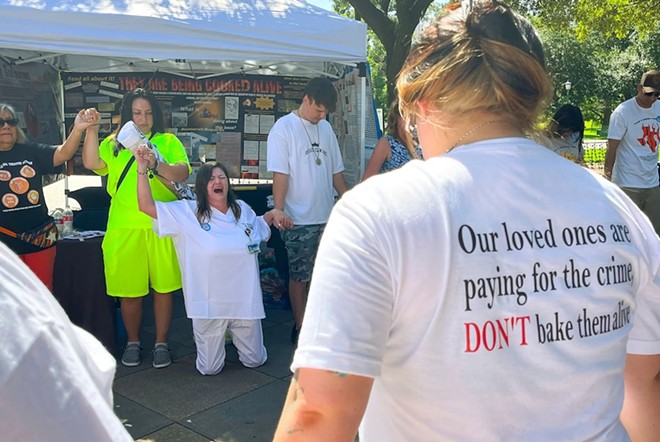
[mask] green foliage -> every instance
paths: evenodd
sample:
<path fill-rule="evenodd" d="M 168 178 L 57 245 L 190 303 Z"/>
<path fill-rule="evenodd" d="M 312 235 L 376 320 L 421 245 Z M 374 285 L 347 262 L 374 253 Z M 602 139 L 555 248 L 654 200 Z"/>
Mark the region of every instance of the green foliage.
<path fill-rule="evenodd" d="M 367 57 L 371 70 L 371 76 L 375 102 L 376 102 L 376 107 L 387 109 L 388 105 L 387 82 L 385 65 L 386 57 L 386 53 L 382 44 L 375 36 L 370 29 L 368 32 L 368 52 Z"/>
<path fill-rule="evenodd" d="M 577 24 L 577 35 L 583 37 L 595 31 L 607 36 L 614 36 L 621 39 L 626 38 L 633 30 L 641 35 L 647 35 L 653 32 L 657 24 L 657 19 L 655 15 L 660 7 L 660 0 L 577 0 L 576 5 L 575 17 Z"/>
<path fill-rule="evenodd" d="M 547 26 L 554 29 L 570 26 L 580 39 L 587 38 L 589 34 L 596 32 L 603 36 L 624 39 L 632 32 L 636 32 L 640 35 L 645 36 L 655 31 L 658 20 L 655 16 L 660 8 L 660 0 L 510 0 L 509 3 L 518 10 L 538 18 Z"/>
<path fill-rule="evenodd" d="M 619 103 L 635 94 L 635 87 L 644 71 L 660 67 L 660 25 L 654 15 L 660 8 L 660 0 L 513 0 L 508 3 L 532 21 L 543 39 L 547 58 L 547 67 L 555 87 L 555 100 L 548 110 L 547 119 L 560 104 L 569 102 L 580 106 L 586 118 L 607 124 L 611 112 Z M 333 0 L 334 11 L 349 17 L 364 20 L 368 25 L 368 60 L 371 66 L 375 99 L 378 107 L 387 109 L 392 96 L 396 77 L 408 51 L 413 30 L 431 21 L 443 7 L 446 1 L 416 0 Z M 571 81 L 571 89 L 567 92 L 564 84 Z"/>
<path fill-rule="evenodd" d="M 602 127 L 599 121 L 592 120 L 586 120 L 585 123 L 584 139 L 601 139 L 600 132 Z"/>
<path fill-rule="evenodd" d="M 596 119 L 606 125 L 611 112 L 616 105 L 635 94 L 635 87 L 644 71 L 660 66 L 659 60 L 660 48 L 660 26 L 656 25 L 655 31 L 644 33 L 632 31 L 624 38 L 618 38 L 612 35 L 608 36 L 597 30 L 581 35 L 576 32 L 576 26 L 565 22 L 561 27 L 533 16 L 533 20 L 543 39 L 547 58 L 547 67 L 556 89 L 556 102 L 552 109 L 568 101 L 581 107 L 586 118 Z M 570 96 L 566 91 L 564 85 L 567 80 L 571 82 Z"/>
<path fill-rule="evenodd" d="M 359 20 L 363 20 L 369 26 L 368 57 L 372 70 L 372 82 L 374 86 L 377 103 L 379 107 L 387 108 L 394 97 L 396 78 L 404 62 L 409 50 L 414 30 L 422 19 L 433 0 L 333 0 L 333 9 L 342 15 Z"/>

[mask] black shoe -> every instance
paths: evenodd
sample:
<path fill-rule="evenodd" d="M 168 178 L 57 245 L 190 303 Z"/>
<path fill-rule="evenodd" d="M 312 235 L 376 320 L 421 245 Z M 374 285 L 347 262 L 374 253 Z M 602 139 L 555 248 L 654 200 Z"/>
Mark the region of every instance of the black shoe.
<path fill-rule="evenodd" d="M 298 341 L 299 329 L 295 327 L 297 326 L 294 323 L 291 333 L 291 343 L 295 345 L 297 345 Z"/>

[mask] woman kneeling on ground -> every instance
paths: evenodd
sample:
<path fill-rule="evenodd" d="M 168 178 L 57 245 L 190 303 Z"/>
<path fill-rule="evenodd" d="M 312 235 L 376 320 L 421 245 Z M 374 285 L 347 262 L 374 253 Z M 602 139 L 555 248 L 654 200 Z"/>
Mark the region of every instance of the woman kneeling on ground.
<path fill-rule="evenodd" d="M 192 319 L 197 354 L 196 367 L 202 375 L 217 375 L 225 366 L 225 330 L 229 330 L 242 364 L 250 369 L 266 363 L 267 352 L 264 346 L 261 319 L 265 318 L 259 272 L 258 255 L 260 242 L 269 239 L 273 216 L 270 212 L 258 217 L 248 204 L 237 199 L 230 185 L 228 171 L 222 163 L 211 162 L 203 164 L 197 173 L 196 184 L 197 201 L 185 200 L 170 202 L 153 201 L 147 177 L 147 166 L 153 153 L 147 146 L 140 146 L 136 153 L 138 165 L 138 198 L 140 210 L 155 219 L 154 228 L 160 237 L 172 236 L 181 268 L 185 303 L 188 317 Z"/>

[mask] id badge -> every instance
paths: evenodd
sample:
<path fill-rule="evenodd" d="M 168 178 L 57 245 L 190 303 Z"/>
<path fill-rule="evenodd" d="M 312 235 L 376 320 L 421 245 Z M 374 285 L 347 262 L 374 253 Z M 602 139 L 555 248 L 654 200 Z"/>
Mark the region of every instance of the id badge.
<path fill-rule="evenodd" d="M 249 243 L 247 247 L 248 247 L 249 254 L 250 253 L 259 253 L 260 251 L 260 244 L 258 243 Z"/>

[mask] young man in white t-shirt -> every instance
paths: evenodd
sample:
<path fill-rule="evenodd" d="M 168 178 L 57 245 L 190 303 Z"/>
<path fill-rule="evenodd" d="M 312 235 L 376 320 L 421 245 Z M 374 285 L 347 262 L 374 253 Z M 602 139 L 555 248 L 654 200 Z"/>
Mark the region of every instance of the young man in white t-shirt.
<path fill-rule="evenodd" d="M 658 170 L 658 147 L 660 147 L 660 104 L 658 100 L 660 93 L 660 72 L 655 70 L 644 73 L 637 88 L 637 95 L 619 105 L 611 115 L 608 133 L 608 146 L 605 163 L 605 175 L 626 193 L 650 219 L 656 232 L 660 235 L 660 192 Z"/>
<path fill-rule="evenodd" d="M 295 321 L 291 336 L 292 343 L 296 343 L 298 332 L 301 326 L 306 304 L 308 287 L 319 242 L 334 203 L 335 191 L 341 196 L 347 189 L 343 173 L 344 168 L 337 140 L 331 126 L 325 119 L 327 113 L 335 111 L 337 95 L 333 85 L 328 79 L 319 77 L 310 80 L 303 91 L 303 101 L 299 108 L 278 120 L 269 133 L 267 144 L 268 153 L 267 168 L 273 173 L 274 221 L 273 225 L 279 228 L 288 253 L 289 277 L 289 294 Z"/>
<path fill-rule="evenodd" d="M 540 41 L 529 23 L 500 2 L 476 2 L 472 10 L 460 8 L 439 15 L 416 39 L 396 83 L 402 117 L 414 125 L 426 161 L 413 161 L 390 173 L 370 178 L 347 193 L 334 208 L 319 249 L 307 310 L 291 369 L 294 373 L 274 441 L 354 441 L 358 426 L 360 442 L 439 441 L 601 441 L 657 440 L 660 381 L 660 241 L 647 217 L 615 184 L 557 155 L 527 138 L 552 90 Z"/>

